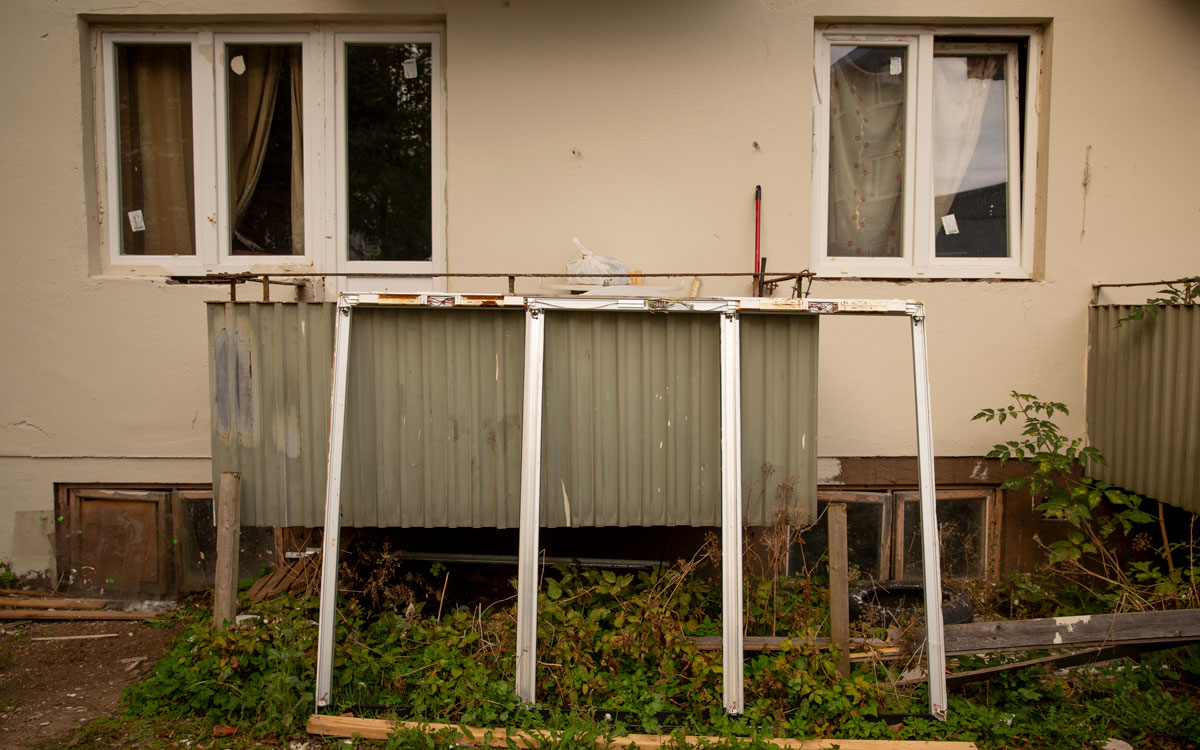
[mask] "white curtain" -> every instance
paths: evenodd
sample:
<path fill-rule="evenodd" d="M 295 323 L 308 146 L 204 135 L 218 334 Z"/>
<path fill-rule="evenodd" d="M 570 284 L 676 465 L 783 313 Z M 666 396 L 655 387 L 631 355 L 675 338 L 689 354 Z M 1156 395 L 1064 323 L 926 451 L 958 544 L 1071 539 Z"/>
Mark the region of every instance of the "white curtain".
<path fill-rule="evenodd" d="M 992 87 L 997 83 L 993 79 L 1002 66 L 1004 57 L 993 56 L 939 56 L 934 59 L 933 135 L 934 161 L 934 212 L 935 234 L 941 226 L 941 217 L 947 213 L 962 186 L 978 144 L 985 110 Z"/>

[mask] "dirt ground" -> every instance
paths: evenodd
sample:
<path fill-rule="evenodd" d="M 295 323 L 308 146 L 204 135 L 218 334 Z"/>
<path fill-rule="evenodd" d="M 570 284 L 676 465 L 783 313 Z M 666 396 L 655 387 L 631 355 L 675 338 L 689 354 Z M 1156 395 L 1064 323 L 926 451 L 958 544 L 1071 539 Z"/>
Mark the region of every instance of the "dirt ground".
<path fill-rule="evenodd" d="M 121 690 L 144 675 L 162 655 L 178 630 L 151 626 L 142 621 L 0 621 L 0 750 L 22 750 L 65 739 L 86 722 L 118 712 Z M 34 641 L 39 637 L 82 636 L 100 635 L 106 637 L 66 640 Z"/>

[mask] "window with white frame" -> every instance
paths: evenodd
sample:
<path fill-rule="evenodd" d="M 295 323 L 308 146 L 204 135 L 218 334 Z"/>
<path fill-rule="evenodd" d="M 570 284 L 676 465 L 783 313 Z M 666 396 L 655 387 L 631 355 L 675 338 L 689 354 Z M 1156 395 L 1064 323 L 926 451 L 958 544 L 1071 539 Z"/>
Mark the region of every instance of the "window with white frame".
<path fill-rule="evenodd" d="M 1034 171 L 1036 167 L 1036 78 L 1040 36 L 1034 29 L 909 29 L 835 26 L 816 31 L 812 269 L 820 276 L 875 278 L 1029 278 L 1032 268 Z"/>
<path fill-rule="evenodd" d="M 114 31 L 100 33 L 103 80 L 108 262 L 116 266 L 164 267 L 175 273 L 275 266 L 313 266 L 327 271 L 432 273 L 444 270 L 444 145 L 440 34 L 428 32 L 367 33 L 311 28 L 287 33 L 210 30 L 151 33 Z"/>

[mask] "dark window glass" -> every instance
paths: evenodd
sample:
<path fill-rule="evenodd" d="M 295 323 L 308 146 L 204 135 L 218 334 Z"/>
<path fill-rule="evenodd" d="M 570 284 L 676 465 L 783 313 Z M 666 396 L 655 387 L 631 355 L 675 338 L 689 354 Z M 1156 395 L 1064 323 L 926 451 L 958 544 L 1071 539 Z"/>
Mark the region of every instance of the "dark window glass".
<path fill-rule="evenodd" d="M 346 113 L 348 256 L 351 261 L 372 260 L 423 261 L 432 260 L 431 190 L 432 180 L 431 134 L 432 98 L 432 44 L 401 43 L 397 44 L 351 44 L 346 47 Z"/>

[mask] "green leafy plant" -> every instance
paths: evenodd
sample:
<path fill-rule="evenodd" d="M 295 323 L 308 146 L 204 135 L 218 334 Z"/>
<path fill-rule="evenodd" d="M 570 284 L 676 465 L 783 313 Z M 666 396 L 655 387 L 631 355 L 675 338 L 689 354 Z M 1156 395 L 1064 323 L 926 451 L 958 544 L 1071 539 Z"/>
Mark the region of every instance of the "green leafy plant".
<path fill-rule="evenodd" d="M 1167 286 L 1157 292 L 1161 297 L 1148 298 L 1145 304 L 1132 307 L 1128 316 L 1118 319 L 1117 328 L 1127 322 L 1140 320 L 1155 316 L 1160 312 L 1162 308 L 1171 305 L 1190 305 L 1200 303 L 1200 276 L 1192 276 L 1169 282 L 1164 282 Z"/>
<path fill-rule="evenodd" d="M 1171 560 L 1171 549 L 1158 549 L 1148 542 L 1149 534 L 1133 535 L 1134 530 L 1155 519 L 1141 508 L 1143 498 L 1086 475 L 1090 465 L 1107 465 L 1104 456 L 1094 447 L 1084 445 L 1082 439 L 1065 436 L 1051 417 L 1070 414 L 1065 404 L 1012 391 L 1012 403 L 993 409 L 983 409 L 972 418 L 976 420 L 1019 423 L 1022 428 L 1020 438 L 995 445 L 988 455 L 1001 461 L 1018 460 L 1030 466 L 1030 473 L 1005 480 L 1002 489 L 1027 491 L 1046 518 L 1062 520 L 1071 525 L 1064 538 L 1047 544 L 1049 563 L 1110 607 L 1134 609 L 1193 606 L 1200 601 L 1200 568 L 1196 568 L 1195 540 L 1177 543 L 1175 547 L 1187 546 L 1188 565 L 1177 569 Z M 1156 560 L 1125 561 L 1111 542 L 1120 536 L 1130 540 L 1133 547 L 1158 551 Z"/>

